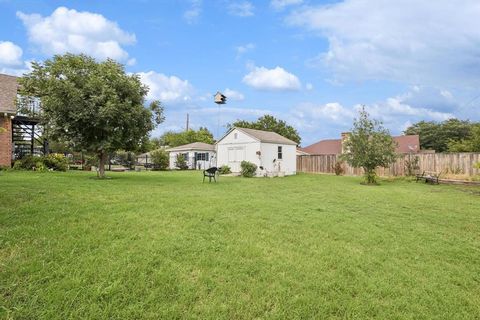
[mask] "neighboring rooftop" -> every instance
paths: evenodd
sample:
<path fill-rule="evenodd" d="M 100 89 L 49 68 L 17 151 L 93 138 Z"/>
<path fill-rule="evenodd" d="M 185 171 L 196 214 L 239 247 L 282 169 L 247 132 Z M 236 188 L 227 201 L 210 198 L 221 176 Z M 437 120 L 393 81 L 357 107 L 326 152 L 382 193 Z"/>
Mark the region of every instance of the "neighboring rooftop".
<path fill-rule="evenodd" d="M 3 74 L 0 74 L 0 113 L 4 113 L 15 114 L 16 112 L 15 99 L 16 99 L 18 86 L 17 77 Z"/>
<path fill-rule="evenodd" d="M 215 146 L 210 144 L 199 142 L 196 142 L 192 143 L 167 149 L 165 150 L 170 152 L 173 151 L 197 151 L 195 150 L 204 151 L 215 151 Z"/>
<path fill-rule="evenodd" d="M 285 144 L 292 145 L 297 145 L 297 143 L 275 132 L 266 131 L 246 128 L 237 127 L 235 128 L 257 139 L 262 142 L 269 143 Z"/>
<path fill-rule="evenodd" d="M 301 148 L 302 151 L 307 153 L 310 154 L 340 154 L 342 149 L 341 139 L 330 139 L 326 140 L 322 140 L 303 148 Z"/>
<path fill-rule="evenodd" d="M 342 153 L 342 139 L 332 139 L 328 140 L 322 140 L 318 142 L 300 149 L 307 153 L 312 155 L 329 154 L 338 154 Z M 394 141 L 397 142 L 396 153 L 415 153 L 420 152 L 420 144 L 418 135 L 406 135 L 402 136 L 397 136 L 393 137 Z"/>

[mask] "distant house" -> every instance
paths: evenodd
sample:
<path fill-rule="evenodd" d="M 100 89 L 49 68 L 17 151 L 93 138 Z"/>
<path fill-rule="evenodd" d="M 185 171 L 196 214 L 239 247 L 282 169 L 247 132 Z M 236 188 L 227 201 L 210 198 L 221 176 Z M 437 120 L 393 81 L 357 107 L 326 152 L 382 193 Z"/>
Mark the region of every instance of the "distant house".
<path fill-rule="evenodd" d="M 311 155 L 334 154 L 342 154 L 342 141 L 347 138 L 349 133 L 342 133 L 342 139 L 332 139 L 322 140 L 301 149 L 301 151 Z M 396 152 L 399 153 L 416 153 L 420 152 L 420 143 L 418 135 L 406 135 L 402 136 L 394 136 L 393 139 L 397 143 Z"/>
<path fill-rule="evenodd" d="M 0 166 L 10 167 L 11 166 L 13 150 L 12 137 L 12 121 L 16 114 L 15 97 L 16 99 L 18 85 L 16 77 L 0 74 L 0 127 L 4 129 L 0 133 Z"/>
<path fill-rule="evenodd" d="M 274 132 L 235 127 L 231 129 L 216 143 L 217 157 L 217 166 L 228 165 L 234 173 L 240 172 L 240 163 L 243 161 L 248 161 L 258 165 L 260 174 L 262 168 L 265 173 L 274 172 L 279 172 L 286 175 L 292 175 L 296 174 L 296 147 L 297 143 L 282 136 Z"/>
<path fill-rule="evenodd" d="M 189 169 L 206 169 L 215 165 L 215 146 L 210 144 L 199 142 L 192 143 L 167 149 L 166 150 L 169 154 L 169 165 L 170 169 L 177 169 L 176 165 L 176 161 L 178 154 L 182 154 L 185 158 Z"/>

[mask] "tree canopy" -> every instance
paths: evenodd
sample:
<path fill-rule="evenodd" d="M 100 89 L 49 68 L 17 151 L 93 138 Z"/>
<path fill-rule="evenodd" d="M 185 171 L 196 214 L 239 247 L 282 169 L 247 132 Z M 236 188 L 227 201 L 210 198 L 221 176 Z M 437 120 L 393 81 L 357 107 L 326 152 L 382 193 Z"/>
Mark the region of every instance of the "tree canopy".
<path fill-rule="evenodd" d="M 108 153 L 121 149 L 128 151 L 136 151 L 148 138 L 148 133 L 164 120 L 163 109 L 159 101 L 153 101 L 147 109 L 144 105 L 148 87 L 141 83 L 139 76 L 126 74 L 123 65 L 109 59 L 103 62 L 98 62 L 92 58 L 85 55 L 64 54 L 55 56 L 41 63 L 34 62 L 32 71 L 20 79 L 20 108 L 25 107 L 34 98 L 40 99 L 41 107 L 38 115 L 44 128 L 46 135 L 55 141 L 64 141 L 68 143 L 76 150 L 82 150 L 95 153 L 100 161 L 99 171 L 100 177 L 104 177 L 104 165 Z"/>
<path fill-rule="evenodd" d="M 364 169 L 365 183 L 372 184 L 376 183 L 376 174 L 375 169 L 378 167 L 387 167 L 396 160 L 395 148 L 396 144 L 389 132 L 379 121 L 370 119 L 368 114 L 363 108 L 359 113 L 359 117 L 355 119 L 351 132 L 343 143 L 343 153 L 342 158 L 349 164 L 354 167 L 360 167 Z"/>
<path fill-rule="evenodd" d="M 293 127 L 282 120 L 277 119 L 270 115 L 264 115 L 256 120 L 251 122 L 243 120 L 238 120 L 233 123 L 228 125 L 228 128 L 237 127 L 255 129 L 275 132 L 287 138 L 300 144 L 301 138 L 297 130 Z"/>
<path fill-rule="evenodd" d="M 174 147 L 191 143 L 196 142 L 201 142 L 211 144 L 215 142 L 213 135 L 206 127 L 201 127 L 197 130 L 193 130 L 191 129 L 187 131 L 177 132 L 170 131 L 166 132 L 161 136 L 153 141 L 154 144 L 160 146 L 167 146 Z"/>
<path fill-rule="evenodd" d="M 472 125 L 469 136 L 466 138 L 459 140 L 449 140 L 448 144 L 447 144 L 449 152 L 480 152 L 480 122 Z"/>
<path fill-rule="evenodd" d="M 467 120 L 449 119 L 442 122 L 425 121 L 421 121 L 410 126 L 403 132 L 406 134 L 414 134 L 419 135 L 421 149 L 434 150 L 438 152 L 455 151 L 453 150 L 449 150 L 449 144 L 453 145 L 452 143 L 463 141 L 469 139 L 473 128 L 476 124 Z"/>

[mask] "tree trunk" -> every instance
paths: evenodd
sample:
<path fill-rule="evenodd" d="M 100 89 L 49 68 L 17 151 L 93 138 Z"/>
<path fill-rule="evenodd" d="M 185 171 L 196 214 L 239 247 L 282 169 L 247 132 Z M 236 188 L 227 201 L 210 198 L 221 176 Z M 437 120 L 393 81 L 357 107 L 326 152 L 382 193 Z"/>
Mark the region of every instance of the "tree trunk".
<path fill-rule="evenodd" d="M 376 184 L 376 174 L 375 169 L 365 168 L 364 167 L 364 172 L 366 185 L 367 184 Z"/>
<path fill-rule="evenodd" d="M 107 158 L 107 154 L 103 151 L 101 151 L 98 156 L 99 156 L 99 162 L 98 177 L 101 178 L 105 178 L 105 166 Z"/>

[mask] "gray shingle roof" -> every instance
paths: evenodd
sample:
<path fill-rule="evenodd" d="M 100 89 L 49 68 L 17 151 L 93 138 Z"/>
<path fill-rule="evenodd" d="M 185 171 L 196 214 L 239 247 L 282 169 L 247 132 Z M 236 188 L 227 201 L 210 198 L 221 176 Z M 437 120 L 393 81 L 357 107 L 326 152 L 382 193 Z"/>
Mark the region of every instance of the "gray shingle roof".
<path fill-rule="evenodd" d="M 172 148 L 166 149 L 166 151 L 188 151 L 192 150 L 209 151 L 215 151 L 215 146 L 210 144 L 199 142 L 196 142 L 192 143 Z"/>
<path fill-rule="evenodd" d="M 297 145 L 297 143 L 275 132 L 266 131 L 246 128 L 237 127 L 235 128 L 257 139 L 262 142 L 269 143 L 285 144 L 292 145 Z"/>
<path fill-rule="evenodd" d="M 16 110 L 15 99 L 17 95 L 17 87 L 18 89 L 17 77 L 7 75 L 3 74 L 0 74 L 0 113 L 11 113 L 15 114 Z"/>

